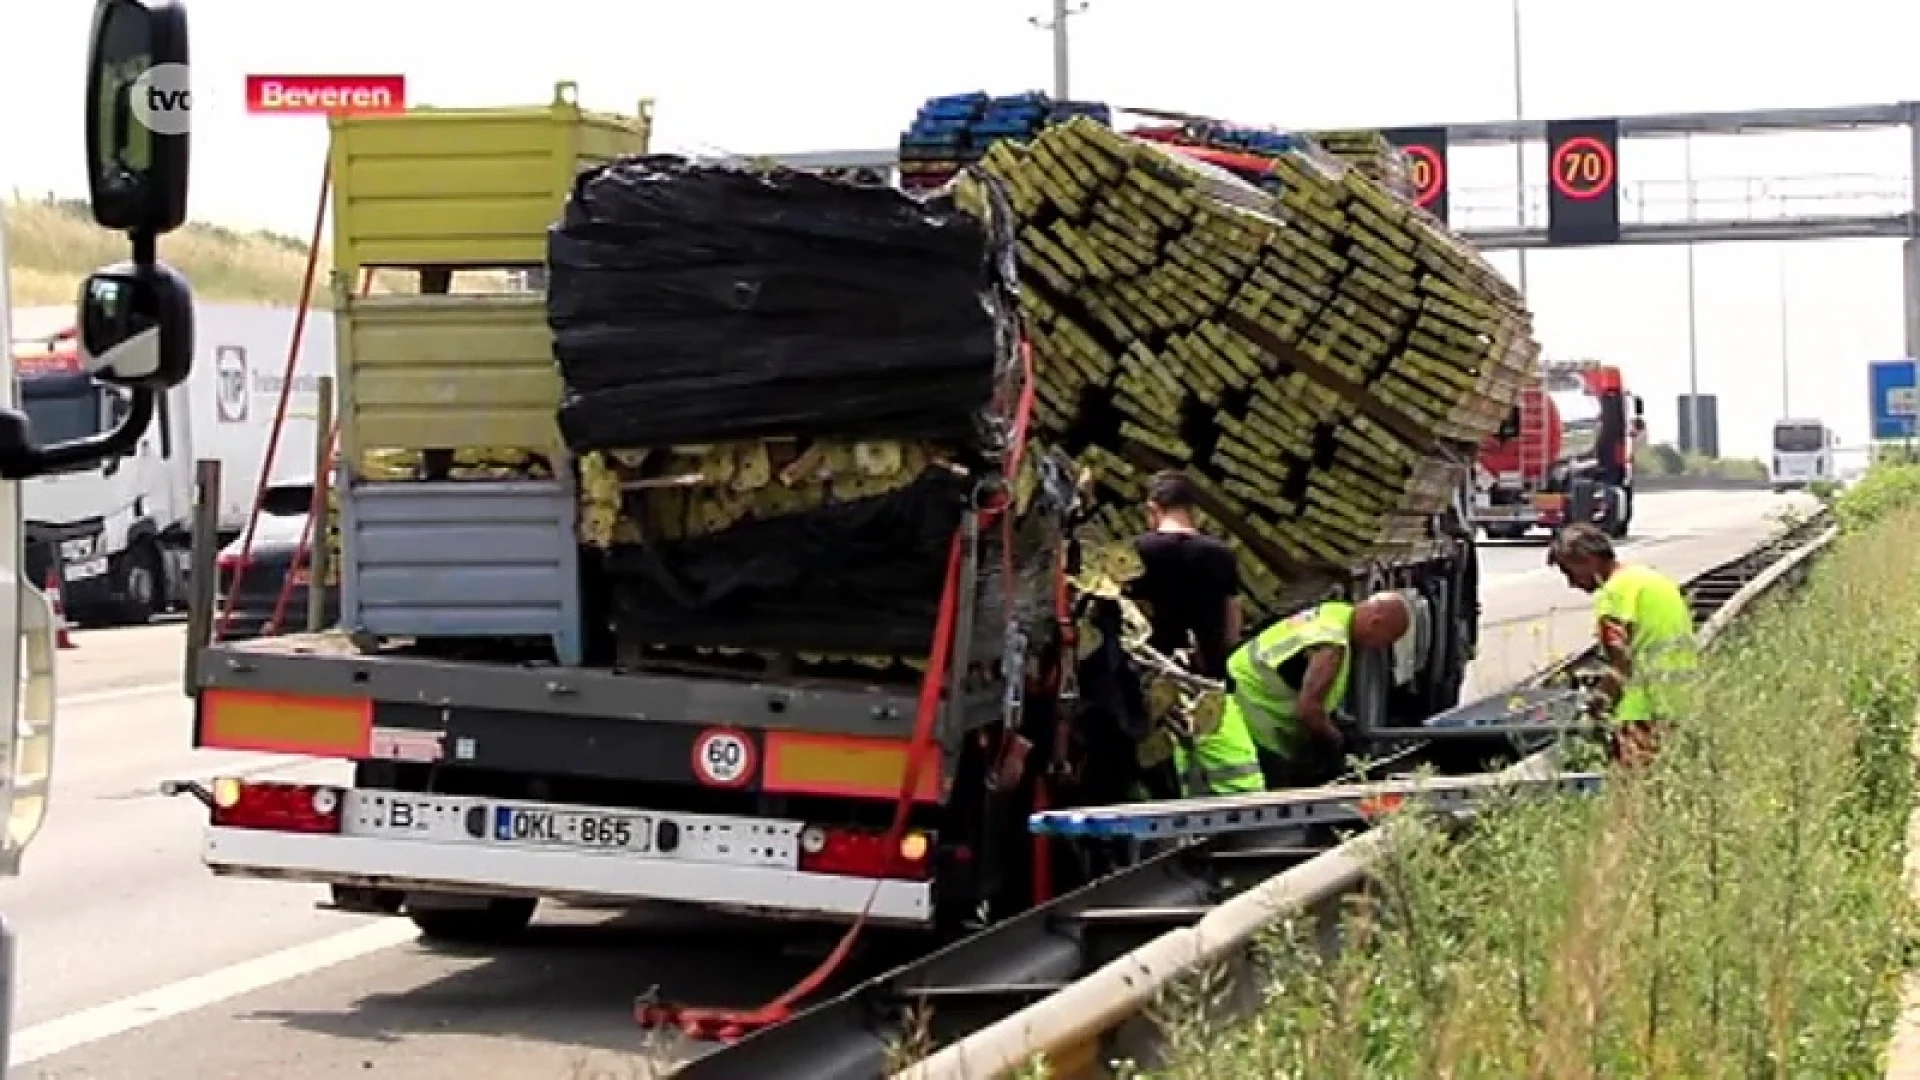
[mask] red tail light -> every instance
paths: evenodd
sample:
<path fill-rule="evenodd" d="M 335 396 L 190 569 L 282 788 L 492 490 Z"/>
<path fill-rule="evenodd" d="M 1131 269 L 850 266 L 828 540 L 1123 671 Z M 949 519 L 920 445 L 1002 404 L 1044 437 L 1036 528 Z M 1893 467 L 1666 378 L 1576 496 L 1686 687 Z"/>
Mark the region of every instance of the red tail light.
<path fill-rule="evenodd" d="M 213 782 L 212 824 L 221 827 L 307 833 L 339 833 L 341 828 L 342 789 L 330 786 L 277 783 L 252 783 L 224 778 Z"/>
<path fill-rule="evenodd" d="M 868 878 L 887 878 L 905 880 L 926 880 L 930 874 L 931 836 L 922 832 L 907 832 L 897 846 L 889 847 L 885 833 L 880 831 L 831 828 L 811 826 L 802 831 L 799 867 L 802 871 Z"/>
<path fill-rule="evenodd" d="M 231 573 L 252 560 L 243 560 L 238 554 L 230 553 L 223 553 L 216 559 L 216 568 L 223 573 Z"/>

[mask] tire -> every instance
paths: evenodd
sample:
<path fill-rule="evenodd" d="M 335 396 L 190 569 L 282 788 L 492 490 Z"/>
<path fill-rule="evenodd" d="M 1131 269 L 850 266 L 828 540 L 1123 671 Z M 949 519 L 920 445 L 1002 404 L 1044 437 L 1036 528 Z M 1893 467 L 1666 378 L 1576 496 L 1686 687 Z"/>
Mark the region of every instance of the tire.
<path fill-rule="evenodd" d="M 150 541 L 139 541 L 123 555 L 114 571 L 113 589 L 116 599 L 116 621 L 123 626 L 143 626 L 149 624 L 160 609 L 164 596 L 163 574 L 158 551 Z"/>
<path fill-rule="evenodd" d="M 439 908 L 414 909 L 409 905 L 408 916 L 426 939 L 433 942 L 458 945 L 498 944 L 516 939 L 529 927 L 539 900 L 528 898 L 492 898 L 483 907 Z"/>
<path fill-rule="evenodd" d="M 1628 532 L 1628 512 L 1624 490 L 1617 488 L 1603 489 L 1606 506 L 1603 528 L 1604 533 L 1610 538 L 1615 540 L 1624 539 Z"/>

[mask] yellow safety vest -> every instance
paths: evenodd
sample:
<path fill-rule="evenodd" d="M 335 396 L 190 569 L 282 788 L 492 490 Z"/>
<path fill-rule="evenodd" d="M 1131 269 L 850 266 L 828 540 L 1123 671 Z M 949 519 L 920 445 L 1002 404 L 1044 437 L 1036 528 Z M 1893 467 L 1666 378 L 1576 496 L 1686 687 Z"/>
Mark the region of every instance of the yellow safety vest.
<path fill-rule="evenodd" d="M 1257 745 L 1271 752 L 1283 754 L 1292 750 L 1300 735 L 1296 711 L 1298 693 L 1279 678 L 1278 668 L 1306 649 L 1330 645 L 1342 648 L 1341 664 L 1325 704 L 1329 712 L 1339 707 L 1347 690 L 1351 660 L 1349 644 L 1354 608 L 1349 602 L 1328 601 L 1273 624 L 1232 654 L 1226 667 L 1234 688 L 1228 711 L 1238 711 Z"/>
<path fill-rule="evenodd" d="M 1698 665 L 1698 652 L 1690 607 L 1678 586 L 1663 574 L 1643 566 L 1619 566 L 1595 594 L 1595 620 L 1610 619 L 1629 627 L 1629 652 L 1634 670 L 1614 710 L 1614 722 L 1624 725 L 1654 720 L 1673 720 L 1679 710 L 1675 684 L 1686 680 Z"/>

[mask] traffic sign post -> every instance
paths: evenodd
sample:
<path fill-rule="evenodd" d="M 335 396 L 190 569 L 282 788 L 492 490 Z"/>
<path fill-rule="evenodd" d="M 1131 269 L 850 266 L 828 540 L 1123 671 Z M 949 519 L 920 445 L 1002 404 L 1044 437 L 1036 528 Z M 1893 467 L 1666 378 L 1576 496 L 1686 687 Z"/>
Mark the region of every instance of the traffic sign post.
<path fill-rule="evenodd" d="M 1916 434 L 1916 417 L 1920 415 L 1920 373 L 1913 359 L 1873 363 L 1870 367 L 1870 412 L 1872 439 L 1876 441 L 1912 440 Z"/>
<path fill-rule="evenodd" d="M 1385 130 L 1382 135 L 1405 154 L 1408 160 L 1414 203 L 1444 224 L 1449 224 L 1449 194 L 1450 172 L 1448 129 L 1441 127 L 1417 127 Z"/>
<path fill-rule="evenodd" d="M 1615 119 L 1552 121 L 1547 125 L 1548 181 L 1548 242 L 1550 246 L 1583 246 L 1619 243 L 1621 232 L 1619 208 L 1619 121 Z"/>

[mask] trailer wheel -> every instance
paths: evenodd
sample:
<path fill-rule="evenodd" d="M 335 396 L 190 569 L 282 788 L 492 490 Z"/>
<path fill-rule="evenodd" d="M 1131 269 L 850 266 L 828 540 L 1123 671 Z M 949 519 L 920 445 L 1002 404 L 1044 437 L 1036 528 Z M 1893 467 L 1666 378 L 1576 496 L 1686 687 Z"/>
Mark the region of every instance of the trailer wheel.
<path fill-rule="evenodd" d="M 426 939 L 433 942 L 458 945 L 498 944 L 512 940 L 524 932 L 531 922 L 538 904 L 537 898 L 491 898 L 482 907 L 416 907 L 408 904 L 408 916 Z"/>
<path fill-rule="evenodd" d="M 1605 521 L 1605 532 L 1611 539 L 1620 540 L 1628 537 L 1632 518 L 1632 497 L 1629 489 L 1615 487 L 1606 489 L 1607 505 Z"/>
<path fill-rule="evenodd" d="M 116 598 L 117 621 L 124 626 L 143 626 L 148 624 L 159 610 L 163 595 L 162 568 L 157 550 L 151 541 L 143 540 L 136 543 L 122 556 L 114 570 L 113 590 Z"/>

